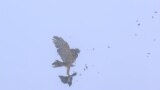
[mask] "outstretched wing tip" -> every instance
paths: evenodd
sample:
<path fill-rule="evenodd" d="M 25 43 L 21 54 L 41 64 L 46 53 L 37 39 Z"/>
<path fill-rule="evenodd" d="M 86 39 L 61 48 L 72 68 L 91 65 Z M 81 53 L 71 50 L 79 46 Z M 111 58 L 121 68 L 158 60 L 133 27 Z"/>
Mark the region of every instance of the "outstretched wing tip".
<path fill-rule="evenodd" d="M 55 43 L 56 48 L 64 48 L 64 47 L 69 49 L 69 47 L 68 43 L 64 40 L 63 39 L 62 37 L 57 36 L 53 36 L 53 40 L 52 38 L 54 45 Z"/>

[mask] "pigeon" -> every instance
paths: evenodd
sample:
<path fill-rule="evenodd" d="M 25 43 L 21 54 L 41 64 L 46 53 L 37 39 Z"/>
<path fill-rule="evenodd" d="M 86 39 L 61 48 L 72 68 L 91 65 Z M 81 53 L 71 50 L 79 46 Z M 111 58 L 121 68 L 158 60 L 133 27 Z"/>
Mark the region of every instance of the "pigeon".
<path fill-rule="evenodd" d="M 74 75 L 75 76 L 78 74 L 76 73 L 71 74 L 73 75 L 67 76 L 61 76 L 60 74 L 59 78 L 60 78 L 62 83 L 67 84 L 70 86 L 72 85 L 72 80 Z"/>

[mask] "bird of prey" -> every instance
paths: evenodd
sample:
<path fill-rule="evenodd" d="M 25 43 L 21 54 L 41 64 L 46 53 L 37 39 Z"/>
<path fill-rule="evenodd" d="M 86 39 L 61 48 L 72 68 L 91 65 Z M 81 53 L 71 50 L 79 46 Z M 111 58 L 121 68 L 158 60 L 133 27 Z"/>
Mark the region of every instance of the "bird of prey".
<path fill-rule="evenodd" d="M 71 79 L 72 81 L 72 76 L 73 76 L 75 75 L 70 75 L 70 67 L 74 65 L 73 64 L 78 56 L 78 55 L 80 52 L 81 51 L 77 48 L 73 49 L 70 48 L 67 42 L 63 40 L 63 38 L 56 36 L 54 36 L 53 39 L 53 44 L 54 42 L 56 49 L 57 47 L 57 52 L 61 58 L 62 60 L 63 61 L 56 60 L 56 61 L 52 63 L 53 67 L 58 67 L 65 66 L 67 68 L 67 72 L 66 73 L 68 77 L 68 79 Z M 60 77 L 63 82 L 64 80 L 63 81 L 61 77 Z"/>

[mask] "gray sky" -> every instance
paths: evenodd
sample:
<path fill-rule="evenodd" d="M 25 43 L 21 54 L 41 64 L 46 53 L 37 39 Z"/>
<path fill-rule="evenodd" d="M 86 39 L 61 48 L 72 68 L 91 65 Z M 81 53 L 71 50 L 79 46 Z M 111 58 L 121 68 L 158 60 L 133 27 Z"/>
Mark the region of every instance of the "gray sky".
<path fill-rule="evenodd" d="M 0 75 L 0 90 L 160 90 L 160 39 L 160 1 L 158 0 L 1 0 L 0 3 Z M 79 48 L 81 51 L 75 64 L 76 66 L 71 69 L 71 73 L 76 72 L 79 74 L 73 79 L 73 83 L 71 87 L 62 83 L 58 77 L 58 75 L 65 75 L 66 71 L 65 67 L 53 69 L 51 65 L 55 60 L 60 58 L 57 53 L 52 41 L 52 37 L 55 35 L 63 37 L 70 45 L 70 47 Z M 85 68 L 86 63 L 88 67 L 87 71 L 82 70 Z"/>

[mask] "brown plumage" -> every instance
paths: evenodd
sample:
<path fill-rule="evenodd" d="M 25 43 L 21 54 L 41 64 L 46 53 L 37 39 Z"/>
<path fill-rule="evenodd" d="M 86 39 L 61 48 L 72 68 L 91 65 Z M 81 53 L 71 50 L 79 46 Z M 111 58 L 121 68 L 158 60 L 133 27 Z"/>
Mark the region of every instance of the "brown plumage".
<path fill-rule="evenodd" d="M 62 60 L 63 61 L 56 60 L 53 64 L 52 62 L 53 67 L 58 67 L 65 66 L 67 69 L 67 75 L 70 76 L 69 71 L 70 73 L 70 67 L 74 65 L 73 64 L 78 56 L 78 53 L 80 53 L 80 50 L 76 48 L 77 49 L 70 49 L 70 48 L 67 42 L 62 39 L 61 37 L 55 36 L 53 38 L 53 44 L 54 42 L 56 49 L 57 47 L 57 52 L 60 56 Z"/>

